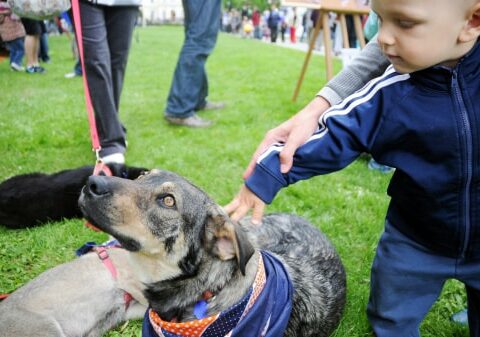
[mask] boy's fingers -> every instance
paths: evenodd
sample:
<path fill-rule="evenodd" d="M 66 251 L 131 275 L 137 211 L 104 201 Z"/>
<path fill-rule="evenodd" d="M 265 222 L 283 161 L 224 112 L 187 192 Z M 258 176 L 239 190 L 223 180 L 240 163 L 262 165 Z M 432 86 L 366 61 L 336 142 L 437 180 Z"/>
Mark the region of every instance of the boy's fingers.
<path fill-rule="evenodd" d="M 231 214 L 238 206 L 239 205 L 239 201 L 238 198 L 235 198 L 229 203 L 223 207 L 225 211 L 227 214 Z"/>
<path fill-rule="evenodd" d="M 282 150 L 279 155 L 279 158 L 281 166 L 281 171 L 282 173 L 286 173 L 291 169 L 293 162 L 293 157 L 295 153 L 295 152 L 298 148 L 303 143 L 301 140 L 290 137 Z"/>
<path fill-rule="evenodd" d="M 256 225 L 260 225 L 261 224 L 264 211 L 265 207 L 265 204 L 261 203 L 263 204 L 257 204 L 254 208 L 252 213 L 251 222 Z"/>
<path fill-rule="evenodd" d="M 250 208 L 251 207 L 244 205 L 242 205 L 237 208 L 236 209 L 230 216 L 231 219 L 236 222 L 243 218 L 248 212 Z"/>

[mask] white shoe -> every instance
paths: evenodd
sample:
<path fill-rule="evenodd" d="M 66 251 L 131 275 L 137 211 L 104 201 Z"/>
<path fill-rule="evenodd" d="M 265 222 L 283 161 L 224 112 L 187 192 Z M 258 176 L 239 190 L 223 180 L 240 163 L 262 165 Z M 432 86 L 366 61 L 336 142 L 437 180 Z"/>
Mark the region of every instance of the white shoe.
<path fill-rule="evenodd" d="M 123 164 L 125 163 L 125 158 L 124 154 L 120 153 L 113 153 L 115 154 L 108 155 L 100 159 L 106 164 L 112 163 Z"/>
<path fill-rule="evenodd" d="M 25 68 L 22 66 L 16 63 L 12 62 L 10 65 L 10 68 L 11 66 L 12 70 L 17 71 L 25 71 Z"/>
<path fill-rule="evenodd" d="M 82 76 L 74 72 L 70 72 L 72 73 L 68 73 L 64 75 L 65 78 L 69 78 L 80 77 Z"/>

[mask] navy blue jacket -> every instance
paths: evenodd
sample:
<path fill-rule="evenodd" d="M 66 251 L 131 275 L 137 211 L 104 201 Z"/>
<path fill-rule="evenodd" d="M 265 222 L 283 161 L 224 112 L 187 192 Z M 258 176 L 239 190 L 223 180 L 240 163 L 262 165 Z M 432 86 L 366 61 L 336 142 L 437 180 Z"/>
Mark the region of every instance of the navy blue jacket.
<path fill-rule="evenodd" d="M 300 180 L 338 170 L 348 165 L 364 152 L 370 153 L 378 162 L 397 168 L 387 189 L 391 199 L 386 218 L 400 231 L 421 244 L 440 254 L 453 257 L 480 257 L 480 42 L 452 69 L 438 66 L 409 74 L 399 74 L 391 67 L 380 77 L 370 82 L 363 88 L 326 112 L 319 122 L 319 130 L 295 153 L 293 169 L 287 174 L 280 173 L 278 152 L 283 148 L 281 144 L 274 145 L 260 158 L 253 174 L 246 182 L 247 187 L 265 202 L 270 203 L 279 189 Z"/>

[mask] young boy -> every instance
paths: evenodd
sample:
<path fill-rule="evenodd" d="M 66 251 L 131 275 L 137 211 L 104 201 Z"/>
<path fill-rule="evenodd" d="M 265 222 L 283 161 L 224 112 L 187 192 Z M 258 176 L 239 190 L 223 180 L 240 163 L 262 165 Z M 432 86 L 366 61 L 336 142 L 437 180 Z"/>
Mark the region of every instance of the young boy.
<path fill-rule="evenodd" d="M 12 13 L 10 6 L 6 1 L 2 0 L 0 2 L 0 37 L 5 43 L 10 55 L 10 65 L 12 70 L 17 71 L 23 71 L 22 63 L 23 57 L 25 53 L 24 48 L 24 38 L 26 34 L 19 17 Z"/>
<path fill-rule="evenodd" d="M 384 53 L 392 64 L 383 75 L 326 112 L 319 122 L 319 129 L 295 154 L 293 168 L 287 173 L 281 174 L 278 154 L 283 145 L 274 145 L 261 156 L 252 175 L 248 177 L 239 194 L 225 209 L 236 219 L 253 207 L 253 217 L 258 219 L 263 212 L 264 203 L 270 203 L 281 188 L 300 180 L 338 170 L 348 165 L 364 152 L 368 152 L 379 162 L 396 168 L 388 189 L 391 200 L 386 217 L 385 231 L 380 240 L 372 269 L 370 298 L 367 313 L 376 337 L 419 336 L 419 325 L 439 294 L 445 281 L 452 277 L 466 284 L 470 332 L 471 336 L 480 336 L 480 188 L 480 103 L 480 43 L 476 43 L 480 33 L 480 0 L 372 0 L 372 6 L 380 19 L 379 43 Z"/>

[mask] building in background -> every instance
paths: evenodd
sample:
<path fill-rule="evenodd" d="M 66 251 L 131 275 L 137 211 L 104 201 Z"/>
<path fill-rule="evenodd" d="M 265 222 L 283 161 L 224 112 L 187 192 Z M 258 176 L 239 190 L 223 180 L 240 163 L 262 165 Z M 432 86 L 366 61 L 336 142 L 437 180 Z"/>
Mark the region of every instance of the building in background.
<path fill-rule="evenodd" d="M 142 13 L 142 25 L 163 24 L 179 24 L 183 23 L 184 15 L 182 4 L 182 0 L 143 0 L 141 9 Z"/>

